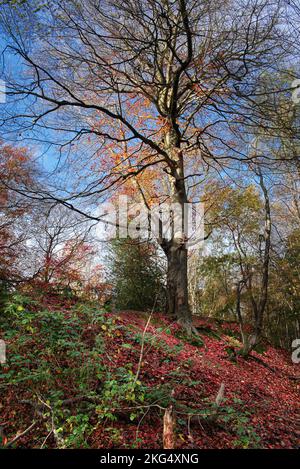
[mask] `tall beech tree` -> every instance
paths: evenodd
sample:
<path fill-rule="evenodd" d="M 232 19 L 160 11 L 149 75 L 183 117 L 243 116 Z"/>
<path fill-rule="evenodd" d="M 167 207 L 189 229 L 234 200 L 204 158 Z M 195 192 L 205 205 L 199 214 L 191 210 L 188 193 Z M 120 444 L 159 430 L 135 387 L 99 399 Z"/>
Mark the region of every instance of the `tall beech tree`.
<path fill-rule="evenodd" d="M 83 209 L 81 203 L 89 201 L 93 203 L 111 195 L 130 179 L 141 182 L 139 188 L 148 204 L 147 191 L 143 183 L 155 173 L 156 181 L 155 201 L 177 203 L 182 207 L 191 200 L 191 188 L 200 183 L 204 172 L 213 167 L 224 172 L 231 164 L 251 162 L 247 148 L 253 130 L 262 125 L 275 133 L 280 131 L 264 118 L 261 109 L 265 91 L 259 88 L 261 75 L 275 71 L 293 51 L 291 30 L 284 29 L 286 2 L 269 0 L 123 0 L 50 1 L 36 9 L 30 0 L 15 10 L 3 8 L 2 24 L 10 38 L 7 53 L 17 54 L 26 66 L 19 77 L 6 76 L 8 102 L 7 113 L 3 120 L 3 127 L 17 124 L 20 138 L 32 137 L 42 139 L 63 154 L 63 164 L 69 163 L 69 171 L 76 175 L 78 167 L 82 168 L 80 185 L 69 183 L 68 190 L 30 195 L 55 200 L 91 218 L 98 219 L 91 211 Z M 185 234 L 159 240 L 167 259 L 168 309 L 190 333 L 193 329 L 188 299 L 187 268 L 188 254 Z M 271 85 L 266 93 L 281 92 Z M 84 173 L 87 177 L 85 185 L 82 180 Z"/>

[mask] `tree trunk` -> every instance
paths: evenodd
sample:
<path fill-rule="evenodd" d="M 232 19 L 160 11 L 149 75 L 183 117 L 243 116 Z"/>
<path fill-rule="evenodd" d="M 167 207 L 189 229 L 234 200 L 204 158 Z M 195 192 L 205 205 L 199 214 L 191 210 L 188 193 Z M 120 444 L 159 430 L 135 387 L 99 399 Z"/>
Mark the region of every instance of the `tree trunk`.
<path fill-rule="evenodd" d="M 191 314 L 188 302 L 188 291 L 187 268 L 187 248 L 181 243 L 175 240 L 173 240 L 166 253 L 168 265 L 167 268 L 167 311 L 170 315 L 174 315 L 181 323 L 191 323 Z"/>
<path fill-rule="evenodd" d="M 264 238 L 265 246 L 263 251 L 262 276 L 260 290 L 260 296 L 259 301 L 256 301 L 252 292 L 252 273 L 246 278 L 244 277 L 237 290 L 237 313 L 242 328 L 243 330 L 243 325 L 240 310 L 240 296 L 241 290 L 240 288 L 243 283 L 246 287 L 250 296 L 254 318 L 254 332 L 248 336 L 243 331 L 242 335 L 243 343 L 243 347 L 240 352 L 243 356 L 247 356 L 260 342 L 262 337 L 264 316 L 268 297 L 269 275 L 270 256 L 271 246 L 271 212 L 269 196 L 267 187 L 265 186 L 264 179 L 260 166 L 257 166 L 256 173 L 259 178 L 259 182 L 264 198 L 264 207 L 265 223 Z"/>
<path fill-rule="evenodd" d="M 187 262 L 188 258 L 186 242 L 187 237 L 186 228 L 185 211 L 188 200 L 185 184 L 184 172 L 183 155 L 180 146 L 180 135 L 178 126 L 175 118 L 171 116 L 169 120 L 170 130 L 166 133 L 164 141 L 167 152 L 168 151 L 170 166 L 169 178 L 170 184 L 170 196 L 169 203 L 176 204 L 181 208 L 180 220 L 178 213 L 174 214 L 171 221 L 172 233 L 170 239 L 165 239 L 161 231 L 161 245 L 167 257 L 167 312 L 171 315 L 175 316 L 178 322 L 182 325 L 189 335 L 193 333 L 197 334 L 197 330 L 192 325 L 192 317 L 188 297 L 188 283 Z"/>

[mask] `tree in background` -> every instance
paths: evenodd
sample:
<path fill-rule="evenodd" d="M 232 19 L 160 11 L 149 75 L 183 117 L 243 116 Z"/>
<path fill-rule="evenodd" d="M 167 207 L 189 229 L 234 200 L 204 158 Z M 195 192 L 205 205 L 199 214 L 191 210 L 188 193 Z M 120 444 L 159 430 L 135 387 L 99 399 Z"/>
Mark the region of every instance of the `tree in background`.
<path fill-rule="evenodd" d="M 62 206 L 53 207 L 51 204 L 41 203 L 39 208 L 36 212 L 36 222 L 32 231 L 31 250 L 33 253 L 33 261 L 36 265 L 35 269 L 39 271 L 39 280 L 48 286 L 52 281 L 57 282 L 59 277 L 62 278 L 62 275 L 72 277 L 71 272 L 73 270 L 72 263 L 74 260 L 74 270 L 76 262 L 77 264 L 80 258 L 91 256 L 92 249 L 91 247 L 90 226 L 82 218 L 74 216 L 73 213 Z M 75 272 L 73 272 L 75 278 Z"/>
<path fill-rule="evenodd" d="M 25 278 L 28 273 L 26 259 L 27 242 L 29 238 L 29 234 L 33 210 L 33 205 L 28 198 L 21 195 L 18 190 L 27 184 L 34 184 L 34 175 L 35 171 L 31 155 L 28 149 L 16 147 L 2 143 L 0 147 L 0 281 L 3 287 L 15 284 Z"/>
<path fill-rule="evenodd" d="M 268 193 L 263 176 L 259 170 L 258 174 L 254 173 L 253 184 L 249 185 L 249 180 L 244 182 L 244 187 L 233 187 L 227 186 L 218 190 L 218 204 L 213 211 L 219 211 L 219 222 L 215 221 L 211 252 L 200 260 L 198 267 L 198 275 L 202 282 L 200 286 L 198 297 L 199 307 L 203 314 L 239 320 L 243 344 L 242 353 L 247 354 L 260 342 L 267 301 L 269 282 L 270 247 L 271 240 L 270 235 L 271 224 L 270 213 L 270 205 Z M 251 324 L 251 335 L 247 330 Z"/>
<path fill-rule="evenodd" d="M 299 337 L 300 329 L 299 317 L 300 305 L 300 272 L 299 268 L 300 262 L 300 230 L 295 229 L 285 239 L 280 241 L 280 249 L 277 249 L 272 255 L 272 263 L 270 271 L 270 277 L 269 296 L 265 328 L 265 334 L 276 346 L 280 346 L 290 350 L 291 343 L 297 337 Z"/>
<path fill-rule="evenodd" d="M 130 309 L 144 311 L 148 309 L 164 311 L 165 301 L 164 270 L 162 264 L 162 260 L 157 251 L 157 247 L 153 244 L 144 242 L 142 243 L 137 240 L 128 239 L 112 241 L 110 259 L 111 269 L 110 273 L 111 283 L 113 284 L 115 305 L 117 309 Z"/>
<path fill-rule="evenodd" d="M 24 187 L 30 184 L 32 188 L 36 188 L 38 184 L 38 176 L 37 165 L 34 164 L 32 155 L 27 148 L 17 147 L 3 143 L 0 147 L 0 289 L 3 296 L 10 290 L 20 285 L 40 286 L 45 293 L 48 288 L 68 289 L 80 294 L 86 294 L 100 297 L 100 291 L 104 290 L 102 273 L 97 265 L 96 256 L 96 245 L 90 235 L 91 224 L 63 206 L 53 207 L 53 204 L 32 200 L 22 194 Z"/>

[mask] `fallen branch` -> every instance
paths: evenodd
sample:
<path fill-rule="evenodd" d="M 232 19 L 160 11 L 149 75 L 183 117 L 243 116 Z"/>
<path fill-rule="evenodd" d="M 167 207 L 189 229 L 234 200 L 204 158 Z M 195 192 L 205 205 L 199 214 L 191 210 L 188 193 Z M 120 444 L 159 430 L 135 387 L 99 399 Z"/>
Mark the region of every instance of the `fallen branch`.
<path fill-rule="evenodd" d="M 175 443 L 175 426 L 176 424 L 175 417 L 172 404 L 165 411 L 165 412 L 163 420 L 163 448 L 166 449 L 174 449 Z"/>
<path fill-rule="evenodd" d="M 215 402 L 218 407 L 219 407 L 221 403 L 224 398 L 225 386 L 226 385 L 222 382 L 217 395 Z"/>
<path fill-rule="evenodd" d="M 225 383 L 222 382 L 221 384 L 215 400 L 216 408 L 211 410 L 210 412 L 206 412 L 205 416 L 206 422 L 213 423 L 215 423 L 219 414 L 219 409 L 220 405 L 224 398 L 225 388 Z M 193 438 L 191 431 L 191 424 L 194 423 L 199 424 L 203 430 L 203 426 L 201 420 L 202 418 L 202 421 L 204 417 L 203 413 L 195 413 L 191 414 L 191 412 L 188 416 L 188 434 L 190 441 L 191 439 L 192 442 Z"/>

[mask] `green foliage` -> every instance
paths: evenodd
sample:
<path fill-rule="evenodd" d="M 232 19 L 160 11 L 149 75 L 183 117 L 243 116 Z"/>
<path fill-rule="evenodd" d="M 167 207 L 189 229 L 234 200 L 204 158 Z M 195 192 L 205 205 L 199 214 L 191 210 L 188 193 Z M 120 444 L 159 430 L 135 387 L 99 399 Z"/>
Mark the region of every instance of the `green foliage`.
<path fill-rule="evenodd" d="M 140 344 L 141 344 L 143 339 L 145 344 L 149 344 L 149 346 L 153 347 L 160 350 L 166 354 L 167 355 L 171 357 L 179 353 L 183 349 L 184 345 L 183 343 L 179 343 L 176 345 L 171 346 L 167 343 L 158 335 L 153 335 L 149 333 L 144 334 L 144 338 L 141 333 L 136 333 L 133 337 L 134 342 Z M 158 332 L 160 331 L 158 328 Z"/>
<path fill-rule="evenodd" d="M 165 298 L 164 292 L 163 279 L 164 274 L 161 262 L 158 257 L 156 247 L 150 243 L 142 243 L 129 239 L 112 241 L 110 258 L 111 270 L 111 283 L 114 285 L 116 306 L 119 309 L 131 309 L 143 311 L 150 309 L 155 305 L 156 310 L 163 310 Z"/>
<path fill-rule="evenodd" d="M 8 299 L 8 297 L 9 291 L 7 282 L 0 280 L 0 315 L 3 311 L 3 309 Z"/>
<path fill-rule="evenodd" d="M 293 338 L 298 337 L 298 326 L 300 306 L 300 279 L 299 274 L 300 252 L 300 229 L 294 229 L 289 235 L 284 243 L 283 250 L 280 257 L 275 258 L 270 273 L 269 301 L 265 326 L 265 333 L 269 340 L 276 346 L 284 347 L 289 351 Z"/>
<path fill-rule="evenodd" d="M 82 341 L 83 320 L 73 311 L 68 318 L 62 311 L 36 311 L 27 308 L 29 302 L 27 298 L 15 295 L 5 308 L 5 331 L 2 338 L 7 341 L 13 339 L 8 356 L 7 366 L 9 370 L 9 382 L 15 384 L 27 382 L 29 386 L 35 383 L 45 382 L 48 388 L 55 385 L 57 378 L 67 379 L 80 390 L 89 389 L 89 385 L 94 376 L 102 371 L 101 364 L 94 359 L 101 351 L 102 342 L 98 341 L 92 350 Z M 63 366 L 63 362 L 70 365 L 72 366 Z M 8 378 L 4 373 L 3 378 Z M 97 314 L 94 319 L 97 320 Z"/>
<path fill-rule="evenodd" d="M 254 427 L 250 423 L 250 413 L 246 411 L 242 412 L 238 410 L 231 406 L 226 406 L 223 410 L 221 419 L 225 424 L 229 423 L 233 432 L 234 432 L 237 437 L 233 444 L 237 448 L 247 449 L 252 448 L 250 449 L 260 448 L 260 438 L 255 431 Z M 235 399 L 235 403 L 239 400 Z"/>
<path fill-rule="evenodd" d="M 194 358 L 187 357 L 178 359 L 185 347 L 186 337 L 182 337 L 177 345 L 167 343 L 161 336 L 161 332 L 173 332 L 161 327 L 156 329 L 157 334 L 138 334 L 129 327 L 126 332 L 116 316 L 110 315 L 93 303 L 78 303 L 66 309 L 59 305 L 53 310 L 40 310 L 36 302 L 19 294 L 13 294 L 7 303 L 0 321 L 3 337 L 9 345 L 8 362 L 2 366 L 2 388 L 10 387 L 18 399 L 18 394 L 22 389 L 42 414 L 47 433 L 53 432 L 56 448 L 90 448 L 92 433 L 98 430 L 108 433 L 110 441 L 117 445 L 136 447 L 141 442 L 137 438 L 129 444 L 123 441 L 119 423 L 125 414 L 127 424 L 137 425 L 150 407 L 152 415 L 162 419 L 162 410 L 172 404 L 178 417 L 178 424 L 187 429 L 187 416 L 198 415 L 205 429 L 216 428 L 223 429 L 235 438 L 234 446 L 238 448 L 260 448 L 260 440 L 251 423 L 251 414 L 245 409 L 242 400 L 236 399 L 227 403 L 225 398 L 219 407 L 207 397 L 206 382 L 193 377 Z M 143 380 L 136 376 L 135 366 L 142 339 L 146 345 L 145 350 L 156 349 L 159 367 L 166 363 L 176 363 L 165 380 L 146 386 Z M 119 347 L 128 353 L 127 362 L 118 363 L 118 357 L 111 355 L 108 346 L 121 331 L 126 340 Z M 199 396 L 197 402 L 189 404 L 188 399 L 178 399 L 173 391 L 181 386 Z M 50 438 L 45 442 L 43 438 L 37 445 L 50 448 Z M 75 400 L 74 405 L 65 403 L 69 400 Z M 87 331 L 94 336 L 86 338 Z"/>
<path fill-rule="evenodd" d="M 86 413 L 81 413 L 74 415 L 72 415 L 66 419 L 63 426 L 58 429 L 62 432 L 67 430 L 68 434 L 64 439 L 65 446 L 72 448 L 88 448 L 89 446 L 86 440 L 87 436 L 93 431 L 93 427 L 90 423 L 89 415 Z"/>
<path fill-rule="evenodd" d="M 236 299 L 234 290 L 230 287 L 234 284 L 234 279 L 237 266 L 237 260 L 234 254 L 217 254 L 204 257 L 199 264 L 197 271 L 197 276 L 202 279 L 204 288 L 200 290 L 198 299 L 199 303 L 199 308 L 203 316 L 212 316 L 216 318 L 235 318 L 233 313 L 235 306 Z"/>
<path fill-rule="evenodd" d="M 203 347 L 204 343 L 201 337 L 196 335 L 192 335 L 190 336 L 185 333 L 185 331 L 181 330 L 177 331 L 176 330 L 175 336 L 181 340 L 191 345 L 199 347 Z"/>
<path fill-rule="evenodd" d="M 104 419 L 108 419 L 112 421 L 117 420 L 114 410 L 120 408 L 122 404 L 126 403 L 131 406 L 141 404 L 144 402 L 145 394 L 145 390 L 141 382 L 136 378 L 131 369 L 120 367 L 115 371 L 113 376 L 110 372 L 107 374 L 103 389 L 101 403 L 96 408 L 96 412 L 101 420 Z M 138 414 L 133 412 L 130 416 L 130 420 L 134 420 Z"/>
<path fill-rule="evenodd" d="M 188 413 L 190 417 L 196 415 L 202 423 L 204 427 L 217 428 L 222 427 L 229 433 L 235 436 L 236 438 L 233 443 L 235 448 L 248 449 L 261 448 L 261 439 L 250 422 L 251 413 L 244 409 L 244 404 L 242 400 L 235 397 L 229 404 L 225 405 L 227 400 L 228 399 L 223 399 L 222 405 L 218 406 L 215 402 L 211 402 L 207 399 L 203 399 L 204 404 L 207 400 L 208 401 L 205 407 L 201 409 L 185 408 L 184 411 Z M 186 421 L 182 420 L 182 425 L 186 425 Z"/>
<path fill-rule="evenodd" d="M 260 438 L 255 431 L 253 426 L 250 423 L 250 419 L 251 413 L 248 411 L 243 409 L 244 404 L 243 401 L 237 398 L 234 398 L 232 404 L 223 406 L 220 408 L 218 408 L 219 415 L 218 417 L 219 421 L 225 424 L 225 428 L 230 428 L 230 431 L 235 434 L 237 438 L 234 443 L 235 447 L 244 449 L 253 448 L 260 448 Z M 226 399 L 223 400 L 226 402 Z"/>
<path fill-rule="evenodd" d="M 135 377 L 131 363 L 112 372 L 101 358 L 105 355 L 106 339 L 113 338 L 119 327 L 116 323 L 116 317 L 108 317 L 105 312 L 94 304 L 78 304 L 66 312 L 62 310 L 54 311 L 44 310 L 40 311 L 31 299 L 15 293 L 5 305 L 5 313 L 1 320 L 1 327 L 4 331 L 3 337 L 9 344 L 8 362 L 2 367 L 2 386 L 16 386 L 16 392 L 21 386 L 27 388 L 31 395 L 32 402 L 40 405 L 40 394 L 44 401 L 43 414 L 47 421 L 53 421 L 58 446 L 63 448 L 88 447 L 88 438 L 99 422 L 115 421 L 117 417 L 117 410 L 124 405 L 134 407 L 143 403 L 145 396 L 145 389 L 140 380 Z M 84 340 L 84 329 L 91 326 L 99 331 L 94 340 L 92 345 Z M 78 400 L 76 410 L 63 405 L 69 395 Z M 139 414 L 139 410 L 130 413 L 130 420 L 135 420 Z M 68 383 L 67 390 L 64 383 Z"/>
<path fill-rule="evenodd" d="M 153 403 L 157 403 L 162 406 L 166 408 L 167 407 L 172 403 L 175 403 L 175 401 L 172 397 L 172 382 L 166 382 L 168 383 L 163 383 L 157 386 L 151 387 L 153 388 L 149 387 L 146 391 L 145 398 L 146 402 Z"/>

